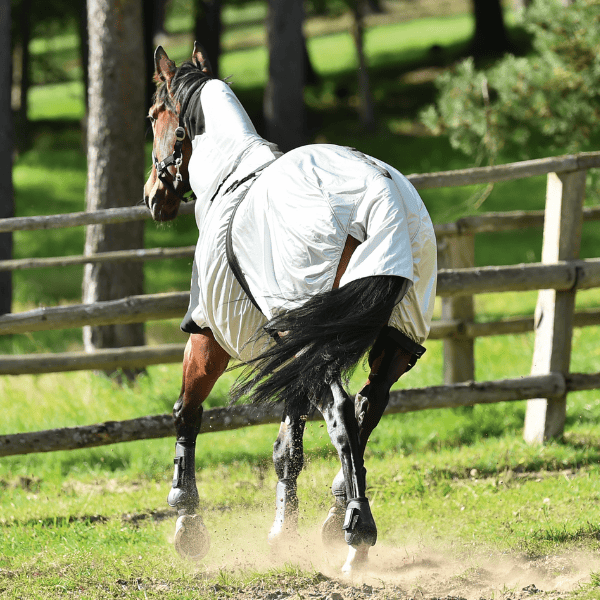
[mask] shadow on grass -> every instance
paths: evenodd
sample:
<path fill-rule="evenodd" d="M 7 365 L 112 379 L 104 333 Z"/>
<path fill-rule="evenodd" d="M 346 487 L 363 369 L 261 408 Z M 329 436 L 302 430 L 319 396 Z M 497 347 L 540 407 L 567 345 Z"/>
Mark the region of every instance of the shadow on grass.
<path fill-rule="evenodd" d="M 90 515 L 50 516 L 50 517 L 26 519 L 24 520 L 12 519 L 4 521 L 0 521 L 0 528 L 6 528 L 15 526 L 26 527 L 57 529 L 64 528 L 77 523 L 85 525 L 89 525 L 104 524 L 111 520 L 120 519 L 124 525 L 131 525 L 135 526 L 142 522 L 151 520 L 155 522 L 159 522 L 176 517 L 177 513 L 175 509 L 167 509 L 163 510 L 153 510 L 145 512 L 132 514 L 126 513 L 120 516 Z"/>

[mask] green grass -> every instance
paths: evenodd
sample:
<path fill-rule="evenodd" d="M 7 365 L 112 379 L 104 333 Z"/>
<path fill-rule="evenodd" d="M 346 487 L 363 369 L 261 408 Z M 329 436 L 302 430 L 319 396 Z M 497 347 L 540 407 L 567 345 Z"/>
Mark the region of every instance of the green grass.
<path fill-rule="evenodd" d="M 338 465 L 322 422 L 308 423 L 305 438 L 306 467 L 300 478 L 300 533 L 306 548 L 291 556 L 271 553 L 265 540 L 272 516 L 275 481 L 270 455 L 277 428 L 271 425 L 201 436 L 198 442 L 197 469 L 202 511 L 212 537 L 212 551 L 199 567 L 180 561 L 171 547 L 174 518 L 164 503 L 172 474 L 173 440 L 147 440 L 92 449 L 4 458 L 0 464 L 0 529 L 0 583 L 8 597 L 53 598 L 70 591 L 93 599 L 127 592 L 128 597 L 217 598 L 226 590 L 249 589 L 258 577 L 264 590 L 310 586 L 315 573 L 336 574 L 343 559 L 342 554 L 324 555 L 313 532 L 329 507 L 329 487 Z M 473 411 L 437 410 L 386 417 L 374 433 L 367 452 L 369 494 L 379 529 L 378 553 L 401 552 L 418 561 L 433 549 L 474 560 L 473 555 L 514 555 L 522 565 L 541 556 L 571 552 L 599 552 L 600 398 L 596 391 L 570 395 L 566 440 L 539 447 L 528 446 L 519 439 L 525 410 L 523 402 L 474 407 Z M 179 387 L 179 366 L 156 366 L 130 387 L 120 387 L 105 378 L 86 373 L 3 379 L 0 393 L 6 400 L 2 429 L 7 432 L 132 417 L 169 410 Z M 439 383 L 440 345 L 430 343 L 426 361 L 403 383 L 416 386 Z M 528 357 L 507 352 L 514 340 L 506 339 L 502 350 L 518 368 L 527 369 Z M 220 383 L 207 405 L 224 403 L 228 380 Z M 588 329 L 591 344 L 600 331 Z"/>
<path fill-rule="evenodd" d="M 328 488 L 337 468 L 318 423 L 310 423 L 306 434 L 307 466 L 300 479 L 300 532 L 306 546 L 292 556 L 272 553 L 264 542 L 272 514 L 275 479 L 269 464 L 269 442 L 275 437 L 275 426 L 201 437 L 198 447 L 198 482 L 203 514 L 212 537 L 212 551 L 202 564 L 196 567 L 180 560 L 170 547 L 174 518 L 164 506 L 171 473 L 168 459 L 173 448 L 170 440 L 138 442 L 93 450 L 57 453 L 27 473 L 23 465 L 30 457 L 21 457 L 12 472 L 3 460 L 0 572 L 3 590 L 29 598 L 58 597 L 67 590 L 91 598 L 101 598 L 126 591 L 129 597 L 155 597 L 171 598 L 190 597 L 216 598 L 225 590 L 249 589 L 259 577 L 262 586 L 274 591 L 283 586 L 310 586 L 316 572 L 335 574 L 343 559 L 341 554 L 323 555 L 313 531 L 329 507 Z M 448 411 L 432 411 L 419 425 L 429 431 L 429 440 L 421 440 L 419 452 L 403 451 L 384 440 L 386 433 L 398 440 L 408 431 L 414 432 L 417 419 L 414 415 L 384 419 L 368 452 L 370 498 L 379 529 L 378 555 L 385 557 L 394 551 L 418 561 L 435 549 L 476 564 L 480 553 L 499 556 L 516 555 L 521 565 L 548 554 L 599 550 L 598 434 L 590 444 L 558 443 L 539 448 L 526 446 L 510 433 L 458 447 L 448 443 L 448 434 L 442 431 L 435 441 L 436 427 L 448 429 L 450 421 L 468 421 L 468 417 Z M 71 469 L 53 474 L 51 468 L 68 461 Z"/>
<path fill-rule="evenodd" d="M 30 91 L 29 99 L 31 108 L 28 115 L 31 120 L 41 120 L 45 119 L 58 120 L 79 120 L 84 118 L 85 114 L 84 101 L 85 103 L 83 84 L 79 81 L 73 81 L 66 83 L 60 83 L 33 87 Z"/>

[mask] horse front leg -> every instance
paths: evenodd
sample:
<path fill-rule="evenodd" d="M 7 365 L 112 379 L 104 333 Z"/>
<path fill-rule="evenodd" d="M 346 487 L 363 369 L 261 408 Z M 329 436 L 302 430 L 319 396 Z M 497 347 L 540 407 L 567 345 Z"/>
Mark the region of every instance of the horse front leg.
<path fill-rule="evenodd" d="M 276 510 L 275 519 L 268 537 L 269 543 L 275 545 L 293 539 L 297 533 L 298 512 L 297 479 L 303 467 L 304 456 L 303 449 L 303 436 L 309 408 L 309 401 L 301 405 L 292 405 L 286 402 L 278 435 L 274 445 L 273 454 L 273 461 L 278 480 L 276 488 Z"/>
<path fill-rule="evenodd" d="M 210 330 L 206 329 L 199 333 L 190 335 L 185 350 L 183 364 L 183 377 L 181 393 L 174 406 L 173 413 L 176 431 L 175 464 L 173 482 L 167 501 L 170 506 L 178 510 L 175 538 L 175 547 L 180 556 L 199 560 L 207 554 L 209 547 L 209 537 L 200 515 L 196 514 L 199 504 L 199 496 L 196 484 L 195 469 L 196 439 L 201 427 L 203 410 L 202 403 L 208 396 L 214 385 L 226 368 L 229 360 L 229 355 L 219 346 Z"/>

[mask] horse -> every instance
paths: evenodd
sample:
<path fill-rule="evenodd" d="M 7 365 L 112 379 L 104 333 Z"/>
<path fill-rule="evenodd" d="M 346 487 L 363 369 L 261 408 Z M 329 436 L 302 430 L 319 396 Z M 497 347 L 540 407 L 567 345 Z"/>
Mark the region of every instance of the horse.
<path fill-rule="evenodd" d="M 398 170 L 355 149 L 326 144 L 307 145 L 285 153 L 259 135 L 228 82 L 215 78 L 204 51 L 195 42 L 191 58 L 177 67 L 160 45 L 154 53 L 157 90 L 149 113 L 153 134 L 152 168 L 144 189 L 144 202 L 156 222 L 174 220 L 182 202 L 196 196 L 195 215 L 199 233 L 193 264 L 189 307 L 180 328 L 189 335 L 184 354 L 182 388 L 173 410 L 176 433 L 174 476 L 167 503 L 178 511 L 174 544 L 180 555 L 201 560 L 209 550 L 209 535 L 198 512 L 199 498 L 195 476 L 195 449 L 202 418 L 202 404 L 233 358 L 246 366 L 230 392 L 233 401 L 276 402 L 283 404 L 281 424 L 272 452 L 277 477 L 275 518 L 267 540 L 275 545 L 297 536 L 298 506 L 297 481 L 303 466 L 303 434 L 307 418 L 315 409 L 321 412 L 342 465 L 332 484 L 333 504 L 320 530 L 324 542 L 346 541 L 349 551 L 342 571 L 349 574 L 367 565 L 369 548 L 377 541 L 377 527 L 368 502 L 364 453 L 369 436 L 379 422 L 388 403 L 390 387 L 422 357 L 432 315 L 436 283 L 436 243 L 431 219 L 417 191 Z M 353 399 L 345 389 L 348 375 L 366 355 L 370 370 L 367 381 Z"/>

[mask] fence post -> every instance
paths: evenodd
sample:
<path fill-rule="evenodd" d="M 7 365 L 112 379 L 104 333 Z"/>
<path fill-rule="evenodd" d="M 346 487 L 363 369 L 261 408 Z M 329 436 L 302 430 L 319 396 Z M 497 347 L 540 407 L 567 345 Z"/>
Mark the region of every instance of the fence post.
<path fill-rule="evenodd" d="M 444 376 L 444 384 L 450 384 L 474 380 L 474 338 L 445 338 L 443 344 Z M 438 259 L 440 268 L 450 269 L 471 267 L 475 266 L 474 249 L 474 235 L 447 236 L 440 241 Z M 472 322 L 474 318 L 474 301 L 472 296 L 461 296 L 442 299 L 442 320 L 456 320 L 464 322 Z"/>
<path fill-rule="evenodd" d="M 545 265 L 559 261 L 576 259 L 579 255 L 585 189 L 586 171 L 548 174 L 543 238 L 542 261 Z M 535 314 L 535 340 L 531 375 L 539 375 L 557 372 L 568 374 L 570 366 L 573 320 L 576 291 L 539 290 Z M 541 443 L 545 440 L 562 435 L 566 416 L 566 393 L 558 397 L 528 400 L 524 430 L 524 439 L 530 443 Z"/>

